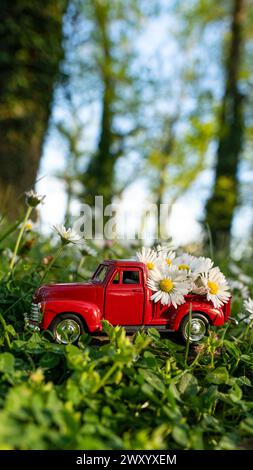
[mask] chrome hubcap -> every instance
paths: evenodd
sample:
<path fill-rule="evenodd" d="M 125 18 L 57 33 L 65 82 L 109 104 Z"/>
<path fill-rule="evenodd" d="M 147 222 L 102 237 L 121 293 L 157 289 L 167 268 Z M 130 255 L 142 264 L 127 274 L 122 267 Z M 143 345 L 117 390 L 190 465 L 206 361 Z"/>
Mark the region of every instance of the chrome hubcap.
<path fill-rule="evenodd" d="M 186 333 L 187 339 L 189 336 L 190 341 L 194 342 L 199 341 L 205 336 L 206 330 L 206 326 L 203 320 L 202 320 L 198 318 L 193 318 L 190 326 L 190 321 L 187 322 L 186 327 Z"/>
<path fill-rule="evenodd" d="M 62 319 L 64 320 L 60 321 L 56 327 L 55 332 L 56 341 L 59 343 L 66 344 L 73 343 L 77 340 L 81 333 L 79 324 L 74 320 L 72 319 Z"/>

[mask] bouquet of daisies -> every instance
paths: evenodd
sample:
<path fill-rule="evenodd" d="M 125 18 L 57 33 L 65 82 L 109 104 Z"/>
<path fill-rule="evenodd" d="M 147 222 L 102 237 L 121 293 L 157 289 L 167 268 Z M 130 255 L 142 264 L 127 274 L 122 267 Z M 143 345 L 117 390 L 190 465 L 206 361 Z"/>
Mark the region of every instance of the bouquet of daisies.
<path fill-rule="evenodd" d="M 207 300 L 212 302 L 214 307 L 218 308 L 227 303 L 231 295 L 229 291 L 229 286 L 225 277 L 218 267 L 213 267 L 213 262 L 210 258 L 193 256 L 187 253 L 178 254 L 174 251 L 165 246 L 158 245 L 156 249 L 147 248 L 143 247 L 136 255 L 137 259 L 146 264 L 149 274 L 147 285 L 153 292 L 151 299 L 155 302 L 161 301 L 161 305 L 172 305 L 176 308 L 185 302 L 185 295 L 190 294 L 206 295 Z"/>

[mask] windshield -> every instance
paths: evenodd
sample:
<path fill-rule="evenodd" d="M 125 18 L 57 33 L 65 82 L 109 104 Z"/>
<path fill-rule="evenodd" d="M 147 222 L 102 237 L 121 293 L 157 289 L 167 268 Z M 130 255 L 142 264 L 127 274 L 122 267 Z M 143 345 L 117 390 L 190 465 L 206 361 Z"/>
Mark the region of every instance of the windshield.
<path fill-rule="evenodd" d="M 94 274 L 93 279 L 94 281 L 102 283 L 104 281 L 109 268 L 107 266 L 103 265 L 101 265 L 98 269 L 96 273 Z"/>

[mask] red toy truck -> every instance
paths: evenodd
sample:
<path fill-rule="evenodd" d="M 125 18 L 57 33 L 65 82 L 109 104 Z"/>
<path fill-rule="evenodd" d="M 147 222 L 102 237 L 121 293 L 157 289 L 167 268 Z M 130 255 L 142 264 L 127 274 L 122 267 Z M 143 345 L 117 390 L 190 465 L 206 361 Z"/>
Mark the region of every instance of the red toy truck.
<path fill-rule="evenodd" d="M 221 326 L 228 320 L 230 313 L 230 301 L 221 308 L 215 308 L 212 303 L 203 296 L 197 295 L 187 295 L 185 303 L 176 309 L 172 306 L 163 306 L 160 302 L 156 303 L 150 300 L 152 293 L 147 286 L 148 269 L 143 262 L 122 260 L 118 261 L 112 260 L 107 260 L 99 265 L 89 282 L 56 284 L 43 285 L 35 292 L 30 314 L 28 319 L 30 327 L 51 330 L 56 341 L 62 344 L 75 343 L 84 331 L 97 335 L 102 331 L 102 324 L 101 320 L 105 319 L 113 325 L 123 325 L 128 332 L 134 332 L 139 329 L 153 327 L 165 332 L 178 331 L 185 342 L 190 335 L 190 342 L 198 342 L 207 334 L 209 325 Z M 192 305 L 192 320 L 190 329 L 189 313 Z"/>

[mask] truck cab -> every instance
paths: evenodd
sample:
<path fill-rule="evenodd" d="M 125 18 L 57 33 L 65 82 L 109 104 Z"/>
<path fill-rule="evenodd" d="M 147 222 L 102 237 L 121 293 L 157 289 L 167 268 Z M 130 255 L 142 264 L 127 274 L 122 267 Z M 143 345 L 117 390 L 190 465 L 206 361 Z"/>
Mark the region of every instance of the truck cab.
<path fill-rule="evenodd" d="M 148 270 L 145 264 L 137 261 L 121 260 L 105 260 L 96 269 L 89 282 L 51 284 L 43 285 L 35 292 L 28 321 L 30 327 L 43 330 L 50 329 L 56 341 L 63 344 L 75 343 L 84 331 L 96 336 L 102 332 L 102 320 L 106 320 L 113 325 L 123 326 L 130 334 L 141 328 L 147 328 L 154 327 L 161 331 L 167 332 L 172 331 L 178 331 L 185 342 L 189 336 L 191 342 L 200 341 L 207 334 L 209 325 L 219 326 L 227 322 L 230 312 L 230 302 L 221 308 L 215 308 L 211 302 L 207 300 L 205 296 L 195 295 L 185 295 L 185 303 L 176 308 L 151 301 L 152 292 L 147 286 Z"/>

